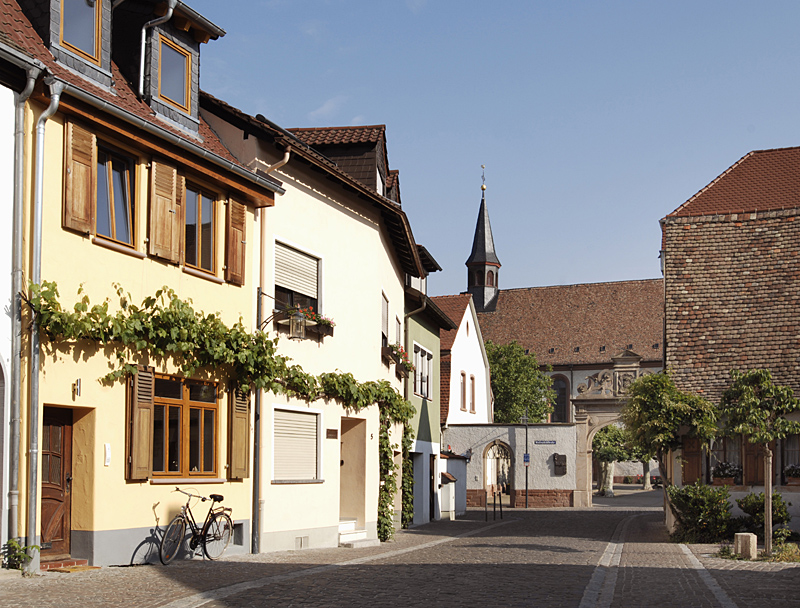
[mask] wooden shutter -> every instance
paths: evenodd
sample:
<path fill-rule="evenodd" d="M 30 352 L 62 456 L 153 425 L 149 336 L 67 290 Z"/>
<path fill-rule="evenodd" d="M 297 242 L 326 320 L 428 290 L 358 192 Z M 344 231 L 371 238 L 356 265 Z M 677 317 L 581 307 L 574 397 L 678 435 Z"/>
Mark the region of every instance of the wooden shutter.
<path fill-rule="evenodd" d="M 229 444 L 228 448 L 229 460 L 229 478 L 234 479 L 243 479 L 249 477 L 250 443 L 250 393 L 244 394 L 236 387 L 232 387 L 230 391 L 229 424 Z"/>
<path fill-rule="evenodd" d="M 275 409 L 274 414 L 274 480 L 312 480 L 317 478 L 317 414 Z"/>
<path fill-rule="evenodd" d="M 94 208 L 96 181 L 97 153 L 96 139 L 95 134 L 69 121 L 66 125 L 65 148 L 65 182 L 62 221 L 62 227 L 88 234 L 92 232 L 94 221 Z"/>
<path fill-rule="evenodd" d="M 318 259 L 280 243 L 276 243 L 275 250 L 275 279 L 276 285 L 312 298 L 317 299 L 318 287 Z"/>
<path fill-rule="evenodd" d="M 130 402 L 129 406 L 130 416 L 129 448 L 128 461 L 128 480 L 144 480 L 151 476 L 152 468 L 153 420 L 154 410 L 154 368 L 140 366 L 136 375 L 131 378 Z"/>
<path fill-rule="evenodd" d="M 233 200 L 229 200 L 227 215 L 226 244 L 226 280 L 237 285 L 243 285 L 245 274 L 246 238 L 246 210 L 244 205 Z"/>
<path fill-rule="evenodd" d="M 182 235 L 184 230 L 183 203 L 185 186 L 183 180 L 178 174 L 176 168 L 154 160 L 151 164 L 150 228 L 149 241 L 149 253 L 153 255 L 175 263 L 180 263 Z"/>
<path fill-rule="evenodd" d="M 682 462 L 682 482 L 686 485 L 694 483 L 701 480 L 702 470 L 702 454 L 700 440 L 696 438 L 687 437 L 683 437 Z M 664 471 L 660 474 L 664 475 Z"/>

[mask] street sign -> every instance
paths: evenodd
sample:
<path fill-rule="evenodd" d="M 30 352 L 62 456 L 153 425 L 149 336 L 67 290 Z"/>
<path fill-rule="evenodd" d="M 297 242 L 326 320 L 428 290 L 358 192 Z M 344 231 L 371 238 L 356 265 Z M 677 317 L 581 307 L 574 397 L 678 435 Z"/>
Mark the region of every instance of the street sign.
<path fill-rule="evenodd" d="M 530 455 L 529 453 L 525 453 L 524 456 L 524 466 L 526 466 L 526 467 L 530 465 Z"/>
<path fill-rule="evenodd" d="M 534 441 L 535 445 L 556 445 L 556 440 L 536 440 Z"/>

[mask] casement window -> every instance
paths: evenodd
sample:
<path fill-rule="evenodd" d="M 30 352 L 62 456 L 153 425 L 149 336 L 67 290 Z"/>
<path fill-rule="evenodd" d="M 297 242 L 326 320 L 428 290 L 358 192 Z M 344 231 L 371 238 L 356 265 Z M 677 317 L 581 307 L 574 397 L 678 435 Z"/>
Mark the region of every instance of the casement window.
<path fill-rule="evenodd" d="M 133 239 L 134 197 L 133 189 L 134 161 L 109 149 L 100 147 L 97 152 L 97 177 L 95 226 L 96 234 L 130 246 L 134 243 Z"/>
<path fill-rule="evenodd" d="M 102 4 L 102 0 L 61 0 L 60 23 L 60 37 L 61 45 L 73 52 L 97 64 L 100 64 L 100 31 Z"/>
<path fill-rule="evenodd" d="M 430 352 L 418 345 L 414 343 L 414 359 L 415 371 L 414 392 L 420 396 L 427 399 L 431 398 L 432 392 L 431 381 L 433 356 Z"/>
<path fill-rule="evenodd" d="M 193 185 L 187 185 L 185 192 L 185 225 L 184 260 L 186 265 L 214 273 L 215 268 L 215 234 L 216 230 L 215 219 L 215 203 L 214 196 Z"/>
<path fill-rule="evenodd" d="M 128 409 L 128 479 L 141 480 L 153 477 L 198 478 L 217 478 L 219 469 L 219 446 L 220 412 L 217 384 L 157 374 L 150 368 L 140 367 L 137 374 L 131 378 Z M 249 473 L 249 396 L 240 395 L 231 397 L 229 416 L 229 477 L 234 478 L 246 477 Z"/>
<path fill-rule="evenodd" d="M 135 206 L 135 159 L 99 143 L 93 133 L 74 123 L 68 122 L 66 126 L 65 148 L 65 183 L 62 222 L 64 227 L 87 234 L 94 234 L 128 246 L 134 246 Z"/>
<path fill-rule="evenodd" d="M 721 462 L 728 462 L 737 465 L 741 465 L 741 439 L 738 435 L 733 437 L 724 437 L 716 439 L 712 442 L 711 450 L 709 452 L 709 463 L 711 469 Z"/>
<path fill-rule="evenodd" d="M 319 259 L 282 243 L 275 242 L 275 299 L 276 307 L 281 310 L 294 307 L 305 308 L 311 307 L 314 311 L 319 312 L 318 305 Z"/>
<path fill-rule="evenodd" d="M 470 379 L 470 395 L 469 399 L 470 403 L 470 410 L 469 408 L 470 413 L 476 413 L 476 402 L 475 387 L 476 385 L 475 380 L 475 376 L 471 374 Z"/>
<path fill-rule="evenodd" d="M 800 465 L 800 435 L 788 435 L 783 442 L 783 463 L 784 467 L 788 465 Z"/>
<path fill-rule="evenodd" d="M 389 345 L 389 301 L 386 295 L 382 293 L 381 306 L 381 346 L 385 347 Z"/>
<path fill-rule="evenodd" d="M 158 86 L 159 98 L 169 104 L 187 113 L 190 111 L 191 54 L 177 44 L 160 34 L 159 39 L 159 65 Z"/>
<path fill-rule="evenodd" d="M 462 371 L 461 373 L 460 390 L 460 398 L 461 396 L 460 404 L 460 408 L 463 412 L 467 410 L 467 390 L 466 373 Z"/>
<path fill-rule="evenodd" d="M 319 480 L 321 477 L 319 467 L 319 414 L 314 412 L 274 409 L 274 447 L 273 460 L 274 466 L 273 481 L 293 481 L 297 482 Z"/>

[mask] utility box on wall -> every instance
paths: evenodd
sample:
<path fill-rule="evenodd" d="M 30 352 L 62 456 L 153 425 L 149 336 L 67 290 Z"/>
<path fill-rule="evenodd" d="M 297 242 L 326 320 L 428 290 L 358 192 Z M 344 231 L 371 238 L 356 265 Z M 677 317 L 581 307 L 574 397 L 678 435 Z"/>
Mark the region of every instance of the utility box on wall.
<path fill-rule="evenodd" d="M 554 471 L 555 475 L 560 476 L 567 474 L 567 456 L 562 454 L 553 454 L 554 467 Z"/>

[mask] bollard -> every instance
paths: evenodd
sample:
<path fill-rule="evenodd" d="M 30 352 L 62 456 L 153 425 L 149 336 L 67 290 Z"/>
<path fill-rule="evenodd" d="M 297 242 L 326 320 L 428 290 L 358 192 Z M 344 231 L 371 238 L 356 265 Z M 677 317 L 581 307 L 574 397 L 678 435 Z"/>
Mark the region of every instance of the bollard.
<path fill-rule="evenodd" d="M 493 521 L 496 520 L 497 502 L 497 492 L 493 490 Z"/>
<path fill-rule="evenodd" d="M 500 500 L 499 504 L 500 516 L 501 521 L 503 518 L 502 498 L 502 492 L 498 492 Z"/>
<path fill-rule="evenodd" d="M 757 557 L 757 539 L 755 534 L 751 533 L 736 533 L 734 537 L 734 553 L 741 556 L 744 559 L 751 560 Z"/>
<path fill-rule="evenodd" d="M 484 502 L 485 512 L 485 521 L 488 522 L 488 491 L 485 491 L 485 498 Z"/>

